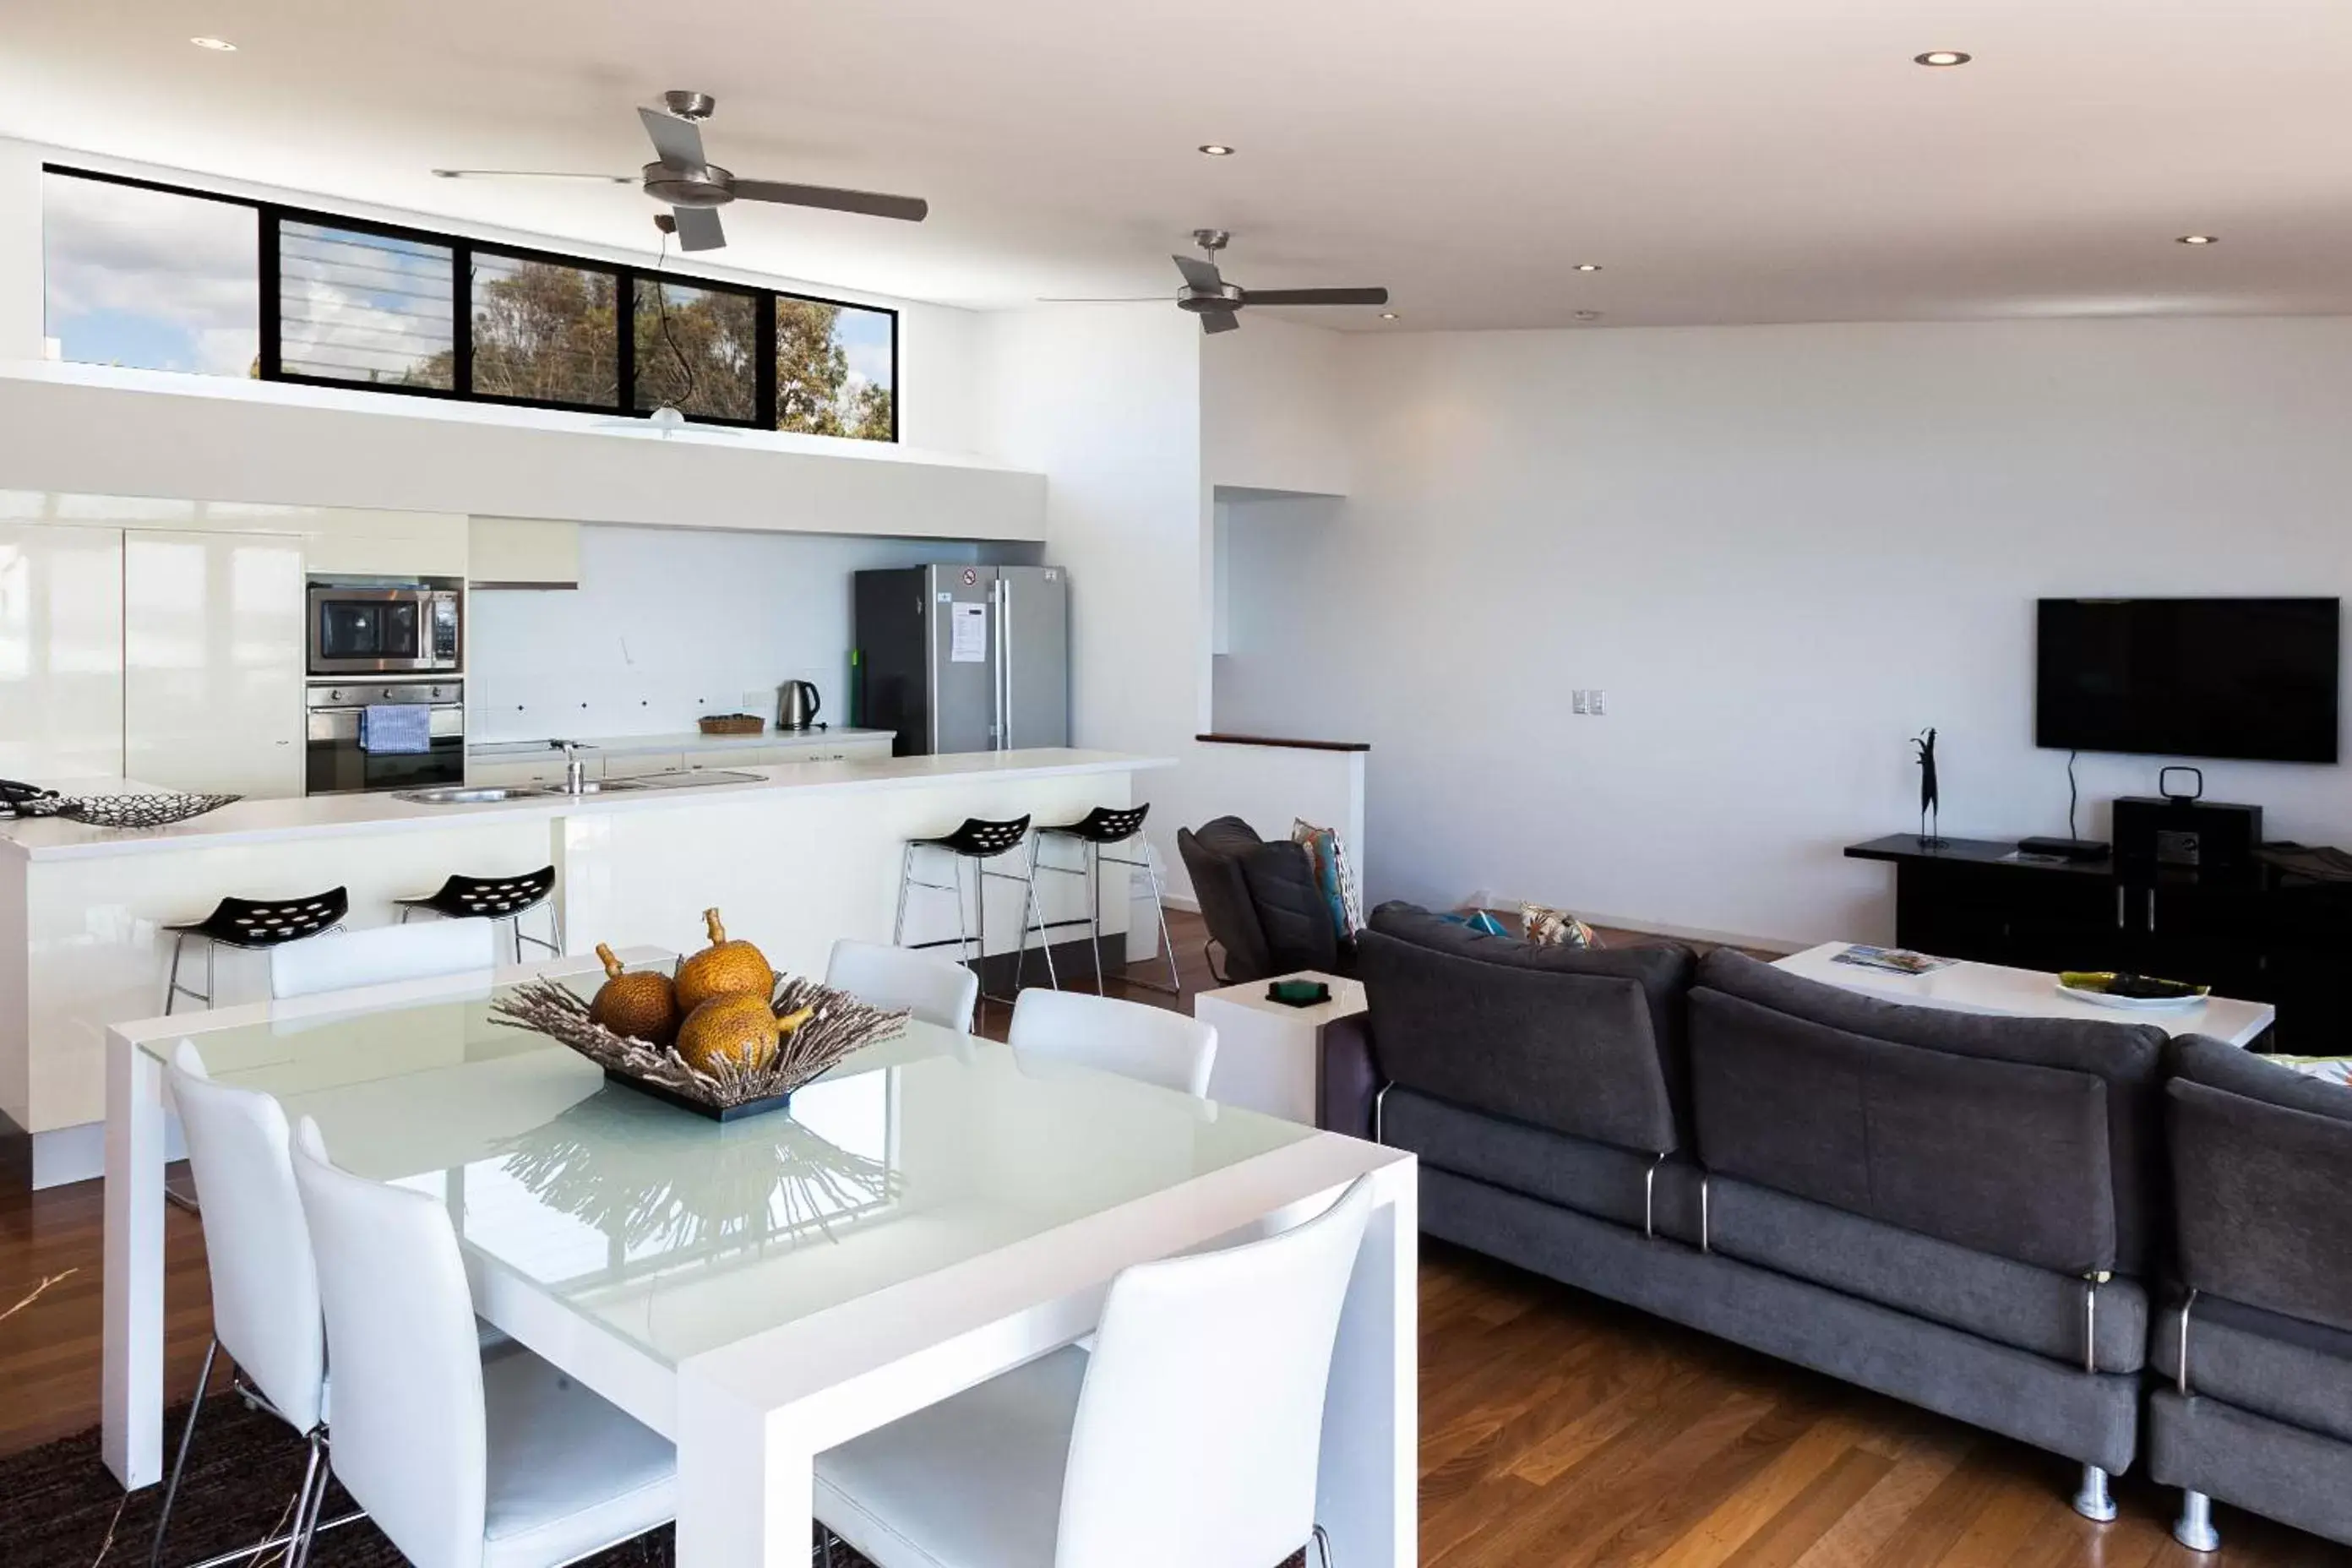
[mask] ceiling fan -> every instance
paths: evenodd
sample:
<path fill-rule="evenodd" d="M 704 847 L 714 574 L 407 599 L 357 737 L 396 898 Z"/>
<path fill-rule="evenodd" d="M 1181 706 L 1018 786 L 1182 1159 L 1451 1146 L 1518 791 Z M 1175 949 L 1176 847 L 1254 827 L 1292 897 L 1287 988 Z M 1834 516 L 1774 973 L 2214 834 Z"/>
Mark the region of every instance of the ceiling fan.
<path fill-rule="evenodd" d="M 706 160 L 699 126 L 715 112 L 716 100 L 707 93 L 674 89 L 663 94 L 663 108 L 640 107 L 638 111 L 658 157 L 635 176 L 504 170 L 435 169 L 433 174 L 446 179 L 524 177 L 584 179 L 617 184 L 639 183 L 646 195 L 671 205 L 680 248 L 689 251 L 720 248 L 727 241 L 717 208 L 737 200 L 803 206 L 919 222 L 928 216 L 928 202 L 919 198 L 846 189 L 741 178 Z"/>
<path fill-rule="evenodd" d="M 1222 229 L 1202 228 L 1192 231 L 1196 243 L 1205 254 L 1206 260 L 1176 254 L 1171 258 L 1184 280 L 1174 300 L 1180 309 L 1201 317 L 1204 333 L 1226 332 L 1239 327 L 1238 311 L 1248 306 L 1297 306 L 1385 305 L 1390 298 L 1386 288 L 1344 288 L 1250 289 L 1223 280 L 1215 263 L 1216 253 L 1229 245 L 1231 234 Z M 1164 298 L 1157 295 L 1110 299 L 1049 299 L 1040 302 L 1130 302 Z"/>

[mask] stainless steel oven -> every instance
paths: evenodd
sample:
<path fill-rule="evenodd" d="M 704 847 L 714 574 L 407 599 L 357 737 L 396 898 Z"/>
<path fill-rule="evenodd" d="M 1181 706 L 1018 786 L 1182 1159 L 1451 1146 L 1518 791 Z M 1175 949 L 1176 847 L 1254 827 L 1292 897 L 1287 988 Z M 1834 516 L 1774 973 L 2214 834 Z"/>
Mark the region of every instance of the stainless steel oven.
<path fill-rule="evenodd" d="M 399 681 L 332 685 L 316 682 L 308 689 L 306 793 L 311 795 L 416 788 L 464 783 L 466 767 L 465 722 L 462 686 L 455 682 Z M 380 724 L 372 750 L 368 709 L 416 706 L 425 709 L 424 750 L 413 750 L 386 738 Z"/>
<path fill-rule="evenodd" d="M 462 667 L 462 583 L 454 579 L 312 579 L 308 590 L 308 668 L 312 676 L 403 674 L 458 671 Z"/>

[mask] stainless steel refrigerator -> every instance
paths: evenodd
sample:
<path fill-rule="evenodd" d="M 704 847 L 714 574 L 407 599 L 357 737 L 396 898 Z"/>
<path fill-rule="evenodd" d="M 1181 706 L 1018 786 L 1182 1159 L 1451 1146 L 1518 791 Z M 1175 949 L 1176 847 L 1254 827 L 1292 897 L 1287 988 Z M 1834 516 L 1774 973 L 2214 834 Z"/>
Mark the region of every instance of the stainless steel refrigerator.
<path fill-rule="evenodd" d="M 1070 742 L 1067 577 L 1059 567 L 941 564 L 854 574 L 853 722 L 862 727 L 896 730 L 895 754 L 908 755 L 1066 746 Z"/>

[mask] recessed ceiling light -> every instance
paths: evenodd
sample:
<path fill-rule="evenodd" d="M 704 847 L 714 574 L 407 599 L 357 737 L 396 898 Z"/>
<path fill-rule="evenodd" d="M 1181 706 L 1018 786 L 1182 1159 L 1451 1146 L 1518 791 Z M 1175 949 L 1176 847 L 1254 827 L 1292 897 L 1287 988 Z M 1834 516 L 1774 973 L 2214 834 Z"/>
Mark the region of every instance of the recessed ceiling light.
<path fill-rule="evenodd" d="M 1602 319 L 1602 312 L 1592 310 L 1580 310 L 1573 312 L 1574 320 L 1586 322 L 1594 321 Z"/>
<path fill-rule="evenodd" d="M 1394 321 L 1400 319 L 1397 311 L 1382 311 L 1380 318 L 1384 321 Z"/>
<path fill-rule="evenodd" d="M 1589 273 L 1597 272 L 1602 269 L 1601 264 L 1585 262 L 1575 264 L 1574 270 L 1582 273 Z"/>
<path fill-rule="evenodd" d="M 217 52 L 236 52 L 237 46 L 228 40 L 213 37 L 201 36 L 192 37 L 189 41 L 196 47 Z"/>
<path fill-rule="evenodd" d="M 1973 57 L 1969 53 L 1953 50 L 1933 50 L 1914 57 L 1915 63 L 1928 68 L 1951 68 L 1964 65 L 1970 62 Z"/>
<path fill-rule="evenodd" d="M 1205 155 L 1215 157 L 1223 157 L 1233 155 L 1235 150 L 1233 146 L 1217 143 L 1201 144 L 1196 151 Z"/>
<path fill-rule="evenodd" d="M 2178 237 L 2177 243 L 2191 246 L 2208 246 L 2219 243 L 2219 236 L 2208 234 L 2190 234 Z"/>

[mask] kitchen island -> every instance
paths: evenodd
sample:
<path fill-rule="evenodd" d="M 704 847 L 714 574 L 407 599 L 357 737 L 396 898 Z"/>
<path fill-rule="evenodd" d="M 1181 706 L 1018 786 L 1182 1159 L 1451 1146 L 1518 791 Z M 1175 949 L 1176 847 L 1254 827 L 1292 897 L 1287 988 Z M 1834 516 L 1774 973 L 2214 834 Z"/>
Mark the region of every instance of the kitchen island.
<path fill-rule="evenodd" d="M 757 942 L 782 971 L 821 974 L 834 939 L 891 940 L 904 842 L 952 830 L 969 816 L 1073 822 L 1095 805 L 1120 806 L 1149 796 L 1134 778 L 1167 760 L 1109 752 L 1054 749 L 786 764 L 727 771 L 742 781 L 436 805 L 378 794 L 243 801 L 168 828 L 111 831 L 53 819 L 0 824 L 0 1110 L 33 1135 L 35 1186 L 83 1179 L 101 1171 L 105 1028 L 162 1013 L 173 942 L 165 925 L 202 919 L 224 895 L 273 900 L 346 888 L 352 928 L 394 923 L 397 899 L 430 893 L 450 874 L 499 876 L 556 866 L 556 910 L 566 951 L 639 944 L 682 950 L 699 944 L 702 909 L 721 908 L 731 933 Z M 223 951 L 216 1001 L 223 1005 L 267 997 L 267 955 Z M 907 941 L 954 939 L 958 918 L 948 894 L 916 892 L 908 902 Z M 989 952 L 1012 952 L 1021 928 L 1018 883 L 987 882 Z M 1038 881 L 1049 921 L 1083 915 L 1083 879 L 1051 876 Z M 1105 894 L 1106 932 L 1127 931 L 1126 900 Z M 921 873 L 929 880 L 950 879 L 944 864 Z"/>

